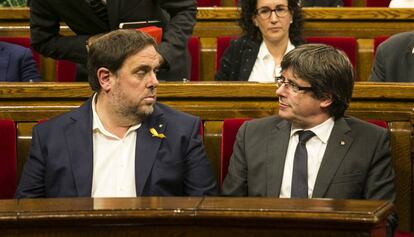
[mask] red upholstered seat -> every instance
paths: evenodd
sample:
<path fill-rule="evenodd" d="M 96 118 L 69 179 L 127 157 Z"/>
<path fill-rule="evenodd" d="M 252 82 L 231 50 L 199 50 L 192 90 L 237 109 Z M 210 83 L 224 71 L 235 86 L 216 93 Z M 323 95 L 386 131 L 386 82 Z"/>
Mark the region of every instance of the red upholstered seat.
<path fill-rule="evenodd" d="M 221 4 L 221 0 L 197 0 L 197 6 L 200 7 L 207 7 L 220 6 Z"/>
<path fill-rule="evenodd" d="M 236 36 L 218 36 L 216 40 L 217 40 L 216 53 L 216 71 L 218 70 L 220 66 L 220 62 L 223 55 L 225 51 L 229 46 L 230 45 L 230 41 L 239 38 Z"/>
<path fill-rule="evenodd" d="M 390 0 L 366 0 L 366 6 L 369 7 L 387 7 L 389 6 Z"/>
<path fill-rule="evenodd" d="M 10 120 L 0 120 L 0 140 L 1 138 L 0 147 L 0 199 L 10 199 L 14 197 L 16 189 L 16 183 L 17 177 L 16 170 L 17 163 L 16 152 L 16 127 L 14 121 Z"/>
<path fill-rule="evenodd" d="M 374 38 L 374 54 L 375 54 L 377 49 L 380 44 L 389 38 L 389 36 L 378 36 Z"/>
<path fill-rule="evenodd" d="M 356 72 L 357 60 L 357 54 L 358 44 L 356 38 L 352 37 L 307 37 L 306 40 L 309 43 L 321 43 L 333 46 L 334 47 L 340 49 L 346 53 L 352 64 Z"/>
<path fill-rule="evenodd" d="M 222 132 L 221 150 L 220 171 L 220 186 L 221 186 L 227 174 L 228 170 L 229 162 L 233 151 L 233 147 L 236 139 L 236 135 L 241 125 L 246 121 L 250 120 L 250 118 L 232 118 L 230 119 L 224 119 L 223 123 Z"/>
<path fill-rule="evenodd" d="M 0 37 L 0 41 L 2 41 L 12 43 L 28 48 L 30 48 L 32 52 L 33 58 L 35 61 L 36 62 L 38 71 L 40 71 L 40 55 L 35 50 L 31 48 L 30 43 L 30 38 L 26 37 Z"/>
<path fill-rule="evenodd" d="M 189 39 L 188 43 L 188 47 L 191 58 L 191 76 L 190 80 L 193 81 L 199 81 L 200 79 L 200 40 L 198 36 L 193 36 Z"/>
<path fill-rule="evenodd" d="M 56 81 L 61 82 L 75 82 L 76 80 L 76 64 L 70 61 L 62 60 L 56 60 Z"/>

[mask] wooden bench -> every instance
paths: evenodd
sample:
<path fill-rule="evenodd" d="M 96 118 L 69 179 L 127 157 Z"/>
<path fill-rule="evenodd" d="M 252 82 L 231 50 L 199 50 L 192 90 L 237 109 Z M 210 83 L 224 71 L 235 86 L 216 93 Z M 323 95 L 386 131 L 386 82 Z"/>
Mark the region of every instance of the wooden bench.
<path fill-rule="evenodd" d="M 204 122 L 204 139 L 208 156 L 218 177 L 220 156 L 221 128 L 223 119 L 237 117 L 248 117 L 257 118 L 277 114 L 278 104 L 275 95 L 276 86 L 272 84 L 202 82 L 198 83 L 160 83 L 158 100 L 176 109 L 199 116 Z M 400 230 L 413 231 L 413 175 L 414 141 L 413 137 L 414 125 L 414 83 L 397 84 L 381 83 L 357 82 L 354 89 L 353 99 L 347 113 L 363 119 L 377 119 L 387 121 L 392 137 L 392 152 L 396 173 L 397 202 L 396 206 L 400 216 Z M 87 83 L 3 83 L 0 89 L 0 119 L 4 118 L 13 119 L 17 125 L 17 135 L 18 161 L 17 168 L 19 176 L 27 156 L 31 137 L 31 129 L 39 120 L 52 117 L 77 107 L 86 100 L 92 93 Z"/>
<path fill-rule="evenodd" d="M 391 35 L 400 32 L 414 30 L 414 9 L 365 8 L 348 7 L 346 8 L 305 8 L 304 13 L 306 21 L 305 26 L 304 36 L 345 36 L 356 37 L 358 42 L 358 67 L 357 78 L 362 81 L 367 80 L 370 73 L 373 57 L 373 37 L 384 35 Z M 200 73 L 202 81 L 214 80 L 215 68 L 216 37 L 222 35 L 237 35 L 241 32 L 237 22 L 239 15 L 238 8 L 232 7 L 217 7 L 215 8 L 199 8 L 197 16 L 197 22 L 195 26 L 193 34 L 200 37 L 201 43 L 201 58 Z M 29 12 L 28 8 L 11 9 L 6 9 L 0 8 L 0 36 L 29 36 Z M 55 77 L 54 60 L 43 58 L 42 71 L 45 80 L 49 81 L 53 81 Z M 62 26 L 62 34 L 73 34 L 66 26 Z"/>

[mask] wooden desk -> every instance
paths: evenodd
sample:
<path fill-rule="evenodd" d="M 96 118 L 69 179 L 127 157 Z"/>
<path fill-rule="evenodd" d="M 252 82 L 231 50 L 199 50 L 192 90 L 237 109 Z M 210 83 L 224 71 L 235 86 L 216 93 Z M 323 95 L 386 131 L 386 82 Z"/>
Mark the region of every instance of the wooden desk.
<path fill-rule="evenodd" d="M 84 198 L 56 199 L 0 200 L 0 231 L 3 236 L 52 236 L 56 237 L 75 236 L 147 236 L 155 237 L 162 236 L 232 237 L 269 236 L 366 236 L 385 237 L 385 220 L 394 207 L 387 201 L 371 201 L 314 199 L 302 200 L 263 198 L 177 197 L 140 197 L 142 198 L 96 199 Z"/>

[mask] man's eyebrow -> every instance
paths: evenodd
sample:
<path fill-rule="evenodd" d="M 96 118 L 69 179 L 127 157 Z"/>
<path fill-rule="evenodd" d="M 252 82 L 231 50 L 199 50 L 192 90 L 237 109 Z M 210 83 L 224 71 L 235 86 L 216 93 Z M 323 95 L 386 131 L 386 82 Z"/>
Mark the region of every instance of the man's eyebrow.
<path fill-rule="evenodd" d="M 134 73 L 139 71 L 142 70 L 149 71 L 155 69 L 159 69 L 160 67 L 160 65 L 158 65 L 155 67 L 153 67 L 148 64 L 143 64 L 139 65 L 133 69 L 133 71 Z"/>

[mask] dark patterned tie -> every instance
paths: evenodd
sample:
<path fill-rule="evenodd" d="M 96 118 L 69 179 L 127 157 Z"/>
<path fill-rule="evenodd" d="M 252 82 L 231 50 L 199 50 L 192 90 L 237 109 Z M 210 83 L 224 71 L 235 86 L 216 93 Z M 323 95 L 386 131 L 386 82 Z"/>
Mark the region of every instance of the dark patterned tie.
<path fill-rule="evenodd" d="M 101 1 L 103 0 L 87 0 L 88 3 L 97 16 L 101 19 L 106 22 L 108 22 L 108 15 L 106 5 Z"/>
<path fill-rule="evenodd" d="M 308 156 L 306 146 L 306 142 L 315 135 L 312 131 L 307 131 L 301 130 L 303 131 L 298 131 L 299 141 L 294 155 L 294 159 L 292 179 L 291 194 L 291 198 L 308 198 L 308 172 L 307 166 Z"/>

